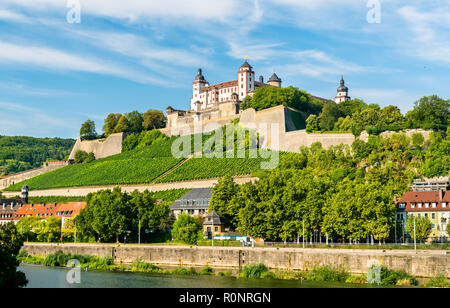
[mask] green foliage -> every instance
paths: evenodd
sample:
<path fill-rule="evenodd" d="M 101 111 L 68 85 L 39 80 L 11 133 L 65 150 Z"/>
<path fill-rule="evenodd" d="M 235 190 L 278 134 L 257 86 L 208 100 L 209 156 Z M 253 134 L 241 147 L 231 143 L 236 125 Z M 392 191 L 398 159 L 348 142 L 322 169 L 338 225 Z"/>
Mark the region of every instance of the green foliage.
<path fill-rule="evenodd" d="M 261 264 L 250 264 L 245 266 L 241 274 L 244 278 L 254 279 L 269 278 L 273 278 L 273 276 L 269 274 L 270 272 L 268 268 L 264 264 L 260 263 Z"/>
<path fill-rule="evenodd" d="M 95 156 L 93 152 L 87 153 L 87 152 L 82 150 L 78 150 L 75 154 L 74 159 L 75 163 L 79 164 L 80 163 L 90 163 L 94 161 L 95 160 Z"/>
<path fill-rule="evenodd" d="M 170 139 L 166 135 L 160 132 L 160 131 L 156 129 L 148 131 L 143 131 L 137 134 L 132 134 L 126 137 L 122 144 L 122 152 L 130 151 L 134 149 L 140 149 L 165 140 Z"/>
<path fill-rule="evenodd" d="M 0 136 L 0 176 L 23 171 L 34 168 L 41 167 L 44 162 L 50 160 L 64 160 L 69 154 L 75 142 L 73 139 L 47 138 L 19 137 Z"/>
<path fill-rule="evenodd" d="M 321 102 L 315 99 L 309 94 L 297 88 L 291 87 L 284 88 L 266 87 L 258 87 L 252 97 L 247 97 L 241 104 L 241 109 L 244 110 L 250 108 L 254 108 L 256 111 L 282 105 L 286 107 L 291 107 L 306 112 L 316 112 L 318 106 L 320 106 Z"/>
<path fill-rule="evenodd" d="M 342 267 L 325 266 L 321 266 L 319 267 L 315 267 L 311 272 L 307 274 L 306 279 L 307 280 L 311 281 L 330 282 L 345 282 L 349 277 L 350 276 L 348 272 Z"/>
<path fill-rule="evenodd" d="M 19 261 L 16 259 L 23 244 L 23 238 L 16 229 L 13 222 L 8 223 L 8 224 L 0 226 L 0 289 L 11 288 L 16 288 L 26 286 L 28 282 L 24 274 L 16 269 L 19 265 Z"/>
<path fill-rule="evenodd" d="M 416 278 L 409 274 L 404 271 L 389 270 L 386 266 L 381 266 L 380 277 L 381 280 L 380 285 L 386 286 L 395 285 L 407 285 L 414 286 L 418 285 L 418 282 Z"/>
<path fill-rule="evenodd" d="M 446 130 L 449 124 L 450 106 L 450 100 L 445 100 L 441 98 L 436 95 L 426 96 L 415 102 L 415 106 L 413 110 L 409 111 L 406 115 L 406 118 L 408 122 L 410 127 L 430 129 L 430 128 L 435 129 Z"/>
<path fill-rule="evenodd" d="M 80 131 L 80 135 L 82 139 L 91 140 L 89 139 L 94 139 L 98 136 L 97 135 L 95 128 L 95 122 L 91 120 L 86 120 L 81 126 Z"/>
<path fill-rule="evenodd" d="M 102 190 L 98 192 L 87 195 L 87 205 L 76 218 L 75 221 L 81 235 L 94 235 L 99 241 L 110 242 L 114 240 L 119 241 L 119 237 L 127 234 L 128 230 L 131 234 L 131 239 L 128 235 L 129 240 L 136 241 L 139 233 L 139 221 L 140 219 L 141 233 L 145 229 L 149 229 L 155 232 L 168 230 L 171 226 L 169 213 L 170 213 L 169 205 L 164 202 L 157 204 L 154 195 L 147 190 L 141 193 L 136 190 L 130 194 L 122 193 L 119 187 L 112 190 Z"/>
<path fill-rule="evenodd" d="M 309 116 L 306 121 L 306 132 L 310 133 L 315 132 L 320 130 L 319 121 L 317 115 L 313 114 Z"/>
<path fill-rule="evenodd" d="M 202 227 L 198 218 L 196 217 L 192 217 L 186 213 L 181 213 L 178 217 L 173 226 L 172 233 L 176 241 L 180 241 L 184 243 L 192 245 L 196 245 L 198 241 L 202 236 L 201 229 L 202 231 Z"/>
<path fill-rule="evenodd" d="M 143 114 L 143 128 L 146 130 L 150 130 L 159 129 L 165 127 L 166 123 L 166 118 L 162 112 L 158 110 L 149 110 Z"/>
<path fill-rule="evenodd" d="M 202 268 L 199 273 L 201 275 L 214 275 L 214 271 L 211 267 L 207 266 L 206 266 Z"/>
<path fill-rule="evenodd" d="M 408 219 L 406 225 L 406 231 L 410 234 L 411 238 L 415 239 L 414 238 L 414 221 L 415 223 L 415 231 L 416 239 L 423 242 L 424 241 L 428 238 L 432 231 L 431 221 L 426 217 L 408 217 Z"/>
<path fill-rule="evenodd" d="M 424 285 L 428 287 L 439 288 L 450 288 L 450 283 L 448 279 L 446 278 L 445 274 L 441 273 L 437 275 L 429 280 L 429 281 Z"/>
<path fill-rule="evenodd" d="M 214 210 L 221 215 L 224 220 L 227 227 L 232 227 L 233 229 L 237 227 L 237 220 L 234 215 L 237 211 L 236 207 L 238 204 L 233 200 L 236 196 L 239 191 L 239 187 L 233 180 L 232 176 L 225 176 L 219 180 L 212 190 L 212 196 L 209 205 L 209 212 Z"/>
<path fill-rule="evenodd" d="M 44 196 L 42 197 L 29 197 L 29 203 L 36 204 L 40 204 L 47 203 L 45 204 L 55 203 L 59 203 L 78 202 L 82 202 L 86 200 L 86 196 Z"/>

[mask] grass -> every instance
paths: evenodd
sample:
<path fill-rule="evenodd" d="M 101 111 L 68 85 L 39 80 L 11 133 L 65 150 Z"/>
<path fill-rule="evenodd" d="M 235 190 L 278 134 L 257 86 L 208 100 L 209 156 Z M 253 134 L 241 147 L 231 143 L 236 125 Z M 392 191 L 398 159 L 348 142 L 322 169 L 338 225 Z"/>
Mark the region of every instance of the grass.
<path fill-rule="evenodd" d="M 424 285 L 428 287 L 439 288 L 450 288 L 450 282 L 446 277 L 445 275 L 441 273 L 434 277 L 429 280 L 429 281 Z"/>

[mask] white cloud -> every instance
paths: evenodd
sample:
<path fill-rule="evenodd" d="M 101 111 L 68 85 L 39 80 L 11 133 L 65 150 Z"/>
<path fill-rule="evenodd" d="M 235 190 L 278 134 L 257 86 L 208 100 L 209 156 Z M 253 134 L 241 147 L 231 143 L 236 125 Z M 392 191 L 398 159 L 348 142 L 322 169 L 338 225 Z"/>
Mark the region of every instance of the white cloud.
<path fill-rule="evenodd" d="M 354 98 L 358 98 L 363 99 L 367 103 L 373 103 L 378 104 L 383 107 L 390 105 L 398 106 L 404 114 L 412 108 L 414 102 L 423 95 L 411 93 L 411 91 L 404 89 L 391 89 L 357 88 L 350 88 L 350 96 Z"/>
<path fill-rule="evenodd" d="M 135 82 L 173 87 L 178 85 L 161 79 L 156 76 L 152 76 L 111 63 L 99 59 L 91 58 L 85 56 L 73 54 L 55 49 L 32 45 L 19 45 L 6 42 L 0 41 L 0 61 L 8 65 L 14 64 L 17 65 L 32 66 L 48 70 L 69 71 L 85 72 L 108 75 L 127 79 Z"/>
<path fill-rule="evenodd" d="M 30 22 L 29 18 L 21 14 L 8 10 L 0 8 L 0 20 L 12 21 L 17 22 L 21 22 L 26 23 Z"/>

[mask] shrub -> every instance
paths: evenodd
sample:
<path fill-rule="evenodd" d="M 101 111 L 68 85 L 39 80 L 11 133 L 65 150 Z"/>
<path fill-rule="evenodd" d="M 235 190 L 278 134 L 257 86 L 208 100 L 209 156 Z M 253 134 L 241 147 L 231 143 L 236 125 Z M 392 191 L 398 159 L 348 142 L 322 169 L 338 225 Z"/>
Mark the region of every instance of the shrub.
<path fill-rule="evenodd" d="M 314 281 L 333 282 L 344 282 L 348 279 L 349 275 L 349 273 L 342 267 L 334 267 L 330 266 L 326 265 L 328 266 L 322 266 L 314 268 L 306 277 L 306 280 Z"/>
<path fill-rule="evenodd" d="M 380 272 L 380 278 L 381 280 L 380 285 L 388 286 L 391 285 L 397 285 L 399 282 L 402 285 L 406 285 L 407 282 L 409 282 L 409 285 L 414 286 L 418 285 L 418 282 L 416 278 L 402 270 L 400 271 L 386 269 L 388 268 L 384 266 L 382 266 Z"/>
<path fill-rule="evenodd" d="M 242 274 L 242 276 L 246 278 L 257 279 L 263 278 L 268 276 L 269 269 L 264 264 L 260 263 L 261 264 L 250 264 L 244 267 Z"/>
<path fill-rule="evenodd" d="M 450 288 L 450 283 L 444 274 L 441 273 L 436 276 L 430 279 L 426 284 L 427 287 L 444 288 Z"/>
<path fill-rule="evenodd" d="M 358 276 L 352 276 L 348 277 L 345 281 L 347 283 L 363 284 L 367 283 L 367 279 L 366 275 L 360 275 Z"/>
<path fill-rule="evenodd" d="M 199 274 L 202 275 L 212 275 L 214 274 L 214 270 L 210 267 L 206 266 L 207 267 L 203 267 L 200 271 Z"/>
<path fill-rule="evenodd" d="M 169 272 L 172 274 L 177 275 L 193 275 L 197 274 L 197 273 L 194 268 L 187 269 L 183 267 L 179 267 L 181 268 L 177 268 Z"/>
<path fill-rule="evenodd" d="M 75 154 L 74 159 L 75 163 L 84 163 L 87 158 L 89 154 L 85 151 L 81 150 L 78 150 Z"/>

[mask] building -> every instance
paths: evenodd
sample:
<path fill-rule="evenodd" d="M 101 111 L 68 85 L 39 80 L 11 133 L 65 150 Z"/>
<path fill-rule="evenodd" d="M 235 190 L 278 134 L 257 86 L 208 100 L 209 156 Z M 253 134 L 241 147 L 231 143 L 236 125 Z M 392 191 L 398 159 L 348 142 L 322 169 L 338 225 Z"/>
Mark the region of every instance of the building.
<path fill-rule="evenodd" d="M 27 185 L 23 185 L 21 191 L 21 199 L 0 199 L 0 225 L 4 225 L 10 222 L 15 220 L 14 219 L 18 210 L 23 207 L 23 205 L 27 203 L 28 201 L 28 196 L 29 190 Z"/>
<path fill-rule="evenodd" d="M 173 203 L 170 207 L 171 212 L 177 219 L 179 214 L 183 213 L 187 213 L 192 216 L 203 216 L 208 212 L 209 204 L 212 194 L 212 188 L 196 188 L 191 190 L 184 195 Z"/>
<path fill-rule="evenodd" d="M 45 204 L 26 204 L 19 208 L 15 214 L 14 219 L 16 223 L 21 219 L 25 217 L 38 217 L 42 219 L 46 219 L 50 217 L 61 218 L 63 227 L 64 229 L 65 221 L 69 219 L 76 217 L 86 206 L 86 202 L 70 202 L 62 204 L 53 203 Z"/>
<path fill-rule="evenodd" d="M 345 82 L 343 78 L 343 75 L 341 75 L 341 79 L 339 88 L 337 90 L 337 95 L 335 98 L 335 102 L 338 104 L 342 102 L 348 101 L 351 100 L 351 96 L 350 98 L 348 94 L 349 91 L 347 86 L 345 86 Z"/>
<path fill-rule="evenodd" d="M 432 232 L 430 236 L 430 240 L 440 240 L 444 238 L 449 238 L 449 236 L 446 232 L 447 224 L 449 223 L 450 215 L 450 191 L 436 190 L 438 191 L 416 191 L 406 192 L 400 199 L 394 199 L 397 209 L 397 215 L 396 217 L 397 221 L 401 221 L 404 227 L 406 226 L 406 221 L 412 217 L 426 217 L 431 220 L 432 228 Z"/>
<path fill-rule="evenodd" d="M 212 234 L 215 236 L 225 232 L 225 223 L 224 223 L 222 218 L 221 217 L 216 211 L 212 211 L 206 215 L 203 224 L 203 230 L 205 235 L 209 238 Z"/>
<path fill-rule="evenodd" d="M 237 74 L 237 79 L 235 80 L 223 82 L 218 84 L 210 85 L 203 75 L 201 67 L 200 67 L 193 83 L 193 94 L 190 103 L 191 110 L 197 112 L 211 108 L 218 105 L 220 103 L 237 100 L 242 101 L 247 95 L 251 94 L 259 87 L 266 86 L 281 87 L 282 80 L 275 74 L 272 75 L 268 83 L 264 83 L 263 77 L 259 76 L 259 82 L 255 78 L 255 73 L 252 66 L 246 61 L 241 65 Z"/>
<path fill-rule="evenodd" d="M 449 178 L 447 177 L 441 177 L 437 178 L 434 178 L 422 180 L 414 180 L 412 185 L 411 186 L 412 190 L 415 191 L 438 191 L 440 190 L 445 191 L 449 189 Z"/>

